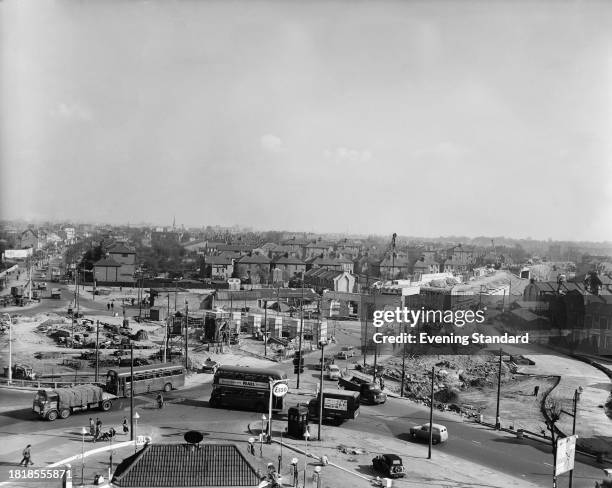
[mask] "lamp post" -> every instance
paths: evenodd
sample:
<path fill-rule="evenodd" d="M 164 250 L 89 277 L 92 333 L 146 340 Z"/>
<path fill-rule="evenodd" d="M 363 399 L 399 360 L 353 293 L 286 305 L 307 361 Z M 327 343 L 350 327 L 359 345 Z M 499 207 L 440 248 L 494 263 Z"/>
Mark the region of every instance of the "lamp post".
<path fill-rule="evenodd" d="M 264 414 L 262 414 L 262 419 L 261 417 L 262 423 L 262 424 L 260 436 L 260 456 L 262 456 L 263 448 L 264 430 L 265 426 L 265 422 L 267 419 L 266 415 Z"/>
<path fill-rule="evenodd" d="M 578 403 L 580 399 L 580 396 L 584 388 L 580 387 L 575 390 L 573 400 L 573 411 L 574 412 L 570 413 L 562 409 L 561 412 L 573 417 L 572 435 L 575 435 L 576 428 L 577 408 Z M 569 483 L 567 487 L 572 488 L 573 482 L 573 468 L 569 473 Z"/>
<path fill-rule="evenodd" d="M 306 429 L 303 435 L 304 435 L 305 441 L 304 462 L 304 488 L 306 488 L 306 477 L 307 465 L 308 447 L 308 440 L 310 436 L 310 434 L 307 426 Z"/>
<path fill-rule="evenodd" d="M 9 348 L 9 356 L 8 377 L 8 385 L 12 385 L 12 319 L 10 315 L 11 314 L 6 313 L 2 314 L 7 316 L 9 320 L 9 342 L 8 340 Z"/>
<path fill-rule="evenodd" d="M 133 432 L 133 436 L 135 443 L 135 453 L 137 450 L 137 437 L 135 432 L 137 427 L 137 422 L 140 417 L 138 413 L 136 412 L 134 412 L 133 417 L 134 423 Z"/>
<path fill-rule="evenodd" d="M 320 466 L 316 466 L 314 469 L 314 480 L 312 481 L 316 481 L 316 488 L 320 488 L 321 484 L 320 482 L 321 468 Z"/>
<path fill-rule="evenodd" d="M 85 436 L 87 433 L 87 429 L 83 426 L 81 430 L 82 438 L 82 450 L 81 461 L 82 459 L 81 468 L 81 486 L 85 485 L 84 484 L 84 442 Z"/>
<path fill-rule="evenodd" d="M 319 396 L 320 394 L 319 403 L 318 441 L 321 441 L 321 434 L 323 414 L 323 404 L 324 400 L 323 396 L 323 392 L 324 374 L 323 370 L 324 364 L 324 348 L 326 344 L 326 341 L 320 341 L 321 351 L 321 366 L 320 377 Z"/>

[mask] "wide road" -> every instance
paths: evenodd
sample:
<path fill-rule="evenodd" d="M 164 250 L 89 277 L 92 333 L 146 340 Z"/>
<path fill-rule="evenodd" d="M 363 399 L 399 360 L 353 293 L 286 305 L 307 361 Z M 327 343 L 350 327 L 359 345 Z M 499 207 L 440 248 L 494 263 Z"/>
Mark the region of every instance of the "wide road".
<path fill-rule="evenodd" d="M 434 446 L 433 457 L 438 450 L 527 480 L 542 486 L 551 486 L 552 456 L 549 445 L 528 439 L 519 440 L 508 434 L 496 432 L 489 428 L 470 422 L 462 422 L 460 418 L 446 413 L 435 412 L 434 421 L 445 424 L 449 431 L 449 443 Z M 167 406 L 162 410 L 155 409 L 154 395 L 135 397 L 135 405 L 142 416 L 140 421 L 164 429 L 164 437 L 177 442 L 182 432 L 191 429 L 207 431 L 207 425 L 214 425 L 213 430 L 244 437 L 249 435 L 244 429 L 247 423 L 259 420 L 262 414 L 253 412 L 209 408 L 207 401 L 210 395 L 211 384 L 202 384 L 191 388 L 166 394 Z M 410 426 L 428 421 L 429 412 L 427 408 L 402 399 L 390 398 L 385 405 L 373 406 L 362 406 L 359 417 L 355 420 L 344 423 L 342 428 L 388 436 L 408 442 L 413 442 L 408 435 Z M 87 423 L 88 413 L 76 414 L 67 419 L 50 422 L 34 419 L 30 410 L 34 393 L 2 389 L 0 397 L 0 433 L 5 435 L 18 434 L 25 436 L 59 428 L 71 430 L 77 430 Z M 574 488 L 592 488 L 602 477 L 602 466 L 583 456 L 578 456 L 574 476 Z M 111 411 L 105 413 L 93 411 L 92 416 L 101 418 L 105 426 L 120 425 L 123 416 L 129 417 L 129 400 L 123 399 L 116 402 Z M 568 486 L 567 474 L 558 480 L 558 488 Z M 291 394 L 288 402 L 293 405 L 299 398 Z M 303 378 L 309 383 L 315 379 L 312 373 Z M 423 456 L 427 456 L 427 445 L 423 443 Z M 300 401 L 306 401 L 309 397 L 300 397 Z M 9 461 L 0 457 L 0 467 L 3 461 Z"/>

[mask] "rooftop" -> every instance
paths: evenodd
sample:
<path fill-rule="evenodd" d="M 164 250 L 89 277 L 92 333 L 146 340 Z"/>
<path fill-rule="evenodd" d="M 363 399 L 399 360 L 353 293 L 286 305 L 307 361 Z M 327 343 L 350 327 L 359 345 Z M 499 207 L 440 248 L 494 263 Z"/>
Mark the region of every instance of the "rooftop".
<path fill-rule="evenodd" d="M 235 444 L 203 444 L 198 446 L 189 444 L 150 444 L 118 465 L 111 482 L 118 487 L 223 487 L 258 486 L 259 480 L 256 470 Z"/>

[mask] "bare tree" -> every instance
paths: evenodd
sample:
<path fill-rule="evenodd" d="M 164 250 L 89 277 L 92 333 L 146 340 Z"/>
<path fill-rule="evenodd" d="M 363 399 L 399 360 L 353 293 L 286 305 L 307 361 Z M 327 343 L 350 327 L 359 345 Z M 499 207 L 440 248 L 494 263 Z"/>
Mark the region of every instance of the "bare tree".
<path fill-rule="evenodd" d="M 557 442 L 559 435 L 556 425 L 559 420 L 560 419 L 563 407 L 562 402 L 560 399 L 548 397 L 545 401 L 543 408 L 547 418 L 546 425 L 551 434 L 551 442 L 553 454 L 553 466 L 556 466 L 557 446 Z"/>

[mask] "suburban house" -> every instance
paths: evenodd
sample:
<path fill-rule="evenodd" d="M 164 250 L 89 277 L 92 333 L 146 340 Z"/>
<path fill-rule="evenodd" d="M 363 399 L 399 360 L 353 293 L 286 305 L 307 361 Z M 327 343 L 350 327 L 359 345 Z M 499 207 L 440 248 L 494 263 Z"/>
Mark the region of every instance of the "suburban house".
<path fill-rule="evenodd" d="M 270 280 L 271 259 L 265 256 L 254 254 L 250 256 L 248 255 L 242 257 L 234 263 L 235 269 L 239 278 L 250 280 L 252 284 L 266 283 Z"/>
<path fill-rule="evenodd" d="M 305 258 L 305 249 L 307 245 L 311 243 L 311 240 L 305 239 L 299 239 L 295 237 L 281 241 L 281 245 L 286 247 L 292 250 L 297 257 Z"/>
<path fill-rule="evenodd" d="M 406 278 L 410 273 L 410 264 L 407 258 L 403 256 L 396 255 L 394 259 L 391 255 L 387 255 L 378 265 L 380 276 L 388 280 Z"/>
<path fill-rule="evenodd" d="M 442 272 L 457 274 L 464 273 L 468 271 L 468 264 L 461 260 L 456 260 L 453 256 L 443 262 L 442 267 Z"/>
<path fill-rule="evenodd" d="M 215 280 L 226 280 L 232 277 L 234 270 L 234 261 L 232 258 L 224 256 L 207 256 L 204 261 L 205 270 L 204 271 L 204 276 Z"/>
<path fill-rule="evenodd" d="M 247 454 L 242 452 L 236 444 L 147 444 L 139 451 L 123 460 L 117 467 L 111 480 L 112 486 L 123 488 L 172 487 L 234 487 L 259 486 L 260 480 L 257 468 L 252 465 Z"/>
<path fill-rule="evenodd" d="M 413 273 L 419 273 L 423 274 L 434 273 L 440 273 L 440 268 L 439 263 L 432 259 L 428 256 L 422 256 L 413 266 Z"/>
<path fill-rule="evenodd" d="M 334 249 L 334 245 L 333 243 L 321 240 L 317 240 L 306 245 L 305 250 L 305 259 L 317 256 L 322 256 L 327 257 Z"/>
<path fill-rule="evenodd" d="M 119 277 L 119 270 L 122 265 L 113 259 L 109 258 L 104 258 L 94 263 L 94 280 L 99 283 L 102 282 L 118 282 L 122 281 Z"/>
<path fill-rule="evenodd" d="M 109 248 L 107 252 L 108 258 L 120 264 L 120 267 L 118 271 L 118 281 L 128 283 L 133 283 L 135 280 L 134 276 L 136 268 L 136 252 L 123 243 L 119 243 Z"/>
<path fill-rule="evenodd" d="M 287 256 L 284 256 L 273 259 L 272 266 L 273 270 L 275 273 L 275 282 L 276 280 L 276 270 L 280 270 L 281 272 L 282 281 L 288 281 L 296 275 L 298 275 L 306 271 L 306 263 L 300 259 L 295 257 Z"/>

